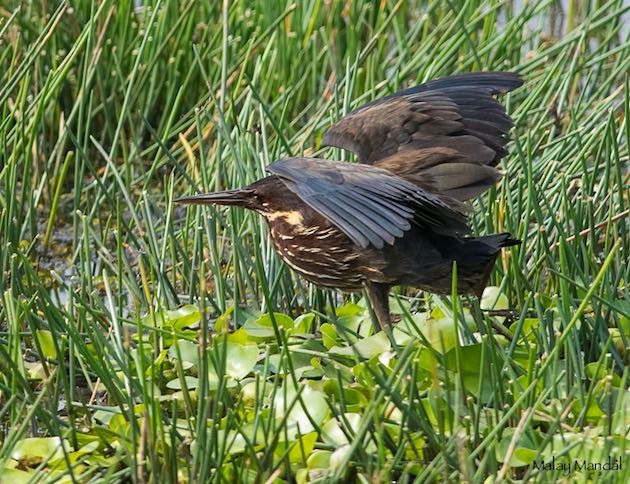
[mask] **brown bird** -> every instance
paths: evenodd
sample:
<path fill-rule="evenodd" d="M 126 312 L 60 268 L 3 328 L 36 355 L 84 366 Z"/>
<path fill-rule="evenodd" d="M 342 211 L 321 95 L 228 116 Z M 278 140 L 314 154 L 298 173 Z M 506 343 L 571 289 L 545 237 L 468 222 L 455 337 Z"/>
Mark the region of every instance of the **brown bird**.
<path fill-rule="evenodd" d="M 389 290 L 393 285 L 407 285 L 435 293 L 451 293 L 453 262 L 457 268 L 457 292 L 481 295 L 501 248 L 520 243 L 507 233 L 478 237 L 465 236 L 470 231 L 466 221 L 467 208 L 464 202 L 483 192 L 498 180 L 500 173 L 495 167 L 503 156 L 513 122 L 493 95 L 508 92 L 522 85 L 520 77 L 513 73 L 486 72 L 457 75 L 427 82 L 362 106 L 343 118 L 324 135 L 322 144 L 352 151 L 358 156 L 358 164 L 314 158 L 291 158 L 278 160 L 267 168 L 270 175 L 244 188 L 181 198 L 180 203 L 240 206 L 260 213 L 267 221 L 275 250 L 288 265 L 307 280 L 321 286 L 349 291 L 365 290 L 382 329 L 390 325 Z"/>

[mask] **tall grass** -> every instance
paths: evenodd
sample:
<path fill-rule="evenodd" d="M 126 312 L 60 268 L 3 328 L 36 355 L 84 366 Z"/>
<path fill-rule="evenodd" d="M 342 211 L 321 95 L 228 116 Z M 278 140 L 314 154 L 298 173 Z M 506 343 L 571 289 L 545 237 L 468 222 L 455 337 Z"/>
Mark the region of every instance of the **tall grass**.
<path fill-rule="evenodd" d="M 570 2 L 564 13 L 553 0 L 520 4 L 491 0 L 435 2 L 392 1 L 214 2 L 78 2 L 6 2 L 0 8 L 0 441 L 0 480 L 146 481 L 401 480 L 556 480 L 563 471 L 539 469 L 537 464 L 554 456 L 602 463 L 611 455 L 626 464 L 621 471 L 572 469 L 571 478 L 626 482 L 630 408 L 627 367 L 630 342 L 628 128 L 630 51 L 626 1 Z M 509 231 L 525 242 L 503 254 L 481 306 L 511 311 L 511 318 L 483 315 L 476 300 L 431 297 L 408 289 L 396 292 L 401 319 L 392 345 L 382 334 L 370 335 L 369 317 L 360 297 L 319 290 L 300 280 L 277 259 L 259 216 L 242 210 L 184 209 L 172 203 L 180 195 L 242 186 L 264 175 L 265 166 L 280 157 L 303 154 L 350 160 L 346 152 L 318 147 L 329 125 L 359 104 L 435 77 L 476 70 L 511 70 L 523 74 L 526 86 L 502 99 L 517 122 L 502 182 L 476 201 L 472 225 L 478 234 Z M 495 336 L 493 326 L 504 325 L 511 339 Z"/>

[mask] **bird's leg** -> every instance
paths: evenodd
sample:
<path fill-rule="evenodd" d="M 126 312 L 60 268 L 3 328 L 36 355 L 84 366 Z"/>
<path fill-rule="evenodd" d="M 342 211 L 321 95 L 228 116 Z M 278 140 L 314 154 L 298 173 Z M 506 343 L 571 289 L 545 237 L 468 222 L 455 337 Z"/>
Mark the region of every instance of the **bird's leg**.
<path fill-rule="evenodd" d="M 386 330 L 391 329 L 391 320 L 389 308 L 389 292 L 390 286 L 386 284 L 368 281 L 365 281 L 363 285 L 376 317 L 376 321 L 374 323 L 375 331 Z"/>

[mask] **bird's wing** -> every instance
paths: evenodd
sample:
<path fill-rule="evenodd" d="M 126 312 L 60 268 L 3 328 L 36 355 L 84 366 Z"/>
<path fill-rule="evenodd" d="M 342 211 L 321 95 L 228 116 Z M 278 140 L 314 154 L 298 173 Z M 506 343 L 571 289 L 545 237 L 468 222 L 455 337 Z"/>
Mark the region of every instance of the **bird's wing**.
<path fill-rule="evenodd" d="M 509 139 L 507 134 L 513 125 L 503 106 L 491 96 L 510 91 L 523 84 L 518 74 L 486 72 L 457 75 L 432 81 L 410 88 L 360 107 L 343 118 L 326 132 L 322 140 L 323 146 L 334 146 L 352 151 L 357 154 L 359 163 L 381 166 L 420 185 L 422 177 L 417 173 L 432 167 L 439 166 L 433 173 L 425 174 L 426 188 L 463 200 L 480 193 L 498 178 L 499 172 L 493 168 L 506 153 L 504 147 Z M 455 166 L 444 166 L 453 162 Z"/>
<path fill-rule="evenodd" d="M 468 232 L 462 205 L 455 200 L 446 199 L 430 193 L 398 176 L 377 167 L 357 165 L 314 158 L 292 158 L 277 161 L 267 168 L 269 172 L 279 177 L 288 188 L 310 206 L 351 238 L 355 244 L 365 248 L 369 245 L 380 248 L 386 243 L 391 244 L 414 224 L 425 227 L 435 232 L 452 235 Z"/>

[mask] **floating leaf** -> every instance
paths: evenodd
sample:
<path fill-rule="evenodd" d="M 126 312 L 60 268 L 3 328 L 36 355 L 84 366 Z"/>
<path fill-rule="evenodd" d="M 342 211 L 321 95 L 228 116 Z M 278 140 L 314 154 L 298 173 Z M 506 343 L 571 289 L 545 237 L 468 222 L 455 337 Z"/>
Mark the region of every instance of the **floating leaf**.
<path fill-rule="evenodd" d="M 168 353 L 169 357 L 173 360 L 181 360 L 184 370 L 188 369 L 194 366 L 198 368 L 199 362 L 198 344 L 185 340 L 178 340 L 169 348 Z"/>
<path fill-rule="evenodd" d="M 292 318 L 286 314 L 274 312 L 273 315 L 278 328 L 283 328 L 289 330 L 294 328 L 294 322 Z M 258 325 L 273 328 L 273 322 L 270 313 L 264 313 L 255 321 Z"/>
<path fill-rule="evenodd" d="M 448 351 L 456 346 L 457 340 L 453 319 L 444 317 L 445 318 L 437 319 L 430 318 L 423 321 L 418 321 L 418 327 L 424 337 L 430 344 L 432 348 L 443 353 Z"/>
<path fill-rule="evenodd" d="M 291 439 L 287 442 L 282 439 L 278 442 L 274 451 L 276 458 L 281 458 L 285 455 L 287 448 L 290 448 L 288 455 L 289 461 L 293 464 L 299 464 L 306 465 L 308 456 L 310 455 L 314 448 L 318 436 L 318 432 L 310 432 L 296 439 Z"/>
<path fill-rule="evenodd" d="M 44 461 L 53 461 L 64 458 L 64 447 L 66 452 L 70 452 L 69 442 L 58 437 L 32 437 L 20 440 L 15 446 L 11 454 L 11 458 L 17 460 L 24 466 L 35 467 Z"/>
<path fill-rule="evenodd" d="M 0 470 L 0 483 L 23 484 L 28 484 L 33 482 L 37 482 L 38 475 L 42 476 L 41 473 L 29 472 L 14 468 L 10 468 L 6 467 Z"/>
<path fill-rule="evenodd" d="M 328 469 L 330 466 L 330 460 L 332 453 L 331 451 L 323 450 L 316 450 L 307 458 L 307 465 L 308 469 Z"/>
<path fill-rule="evenodd" d="M 246 377 L 254 368 L 259 358 L 258 346 L 254 343 L 250 343 L 243 345 L 229 341 L 216 343 L 213 349 L 217 361 L 213 361 L 212 368 L 210 369 L 211 379 L 215 377 L 218 381 L 221 369 L 216 367 L 220 361 L 225 360 L 225 374 L 235 380 L 240 380 Z"/>
<path fill-rule="evenodd" d="M 52 333 L 48 330 L 36 330 L 35 334 L 42 351 L 44 358 L 55 359 L 57 358 L 57 351 L 53 339 Z"/>
<path fill-rule="evenodd" d="M 342 347 L 336 346 L 330 349 L 330 353 L 351 356 L 358 354 L 361 358 L 371 358 L 391 349 L 391 344 L 385 332 L 382 331 L 371 336 L 362 339 L 350 346 Z"/>
<path fill-rule="evenodd" d="M 163 310 L 155 313 L 155 321 L 157 325 L 167 328 L 171 328 L 176 331 L 179 331 L 186 327 L 191 327 L 198 323 L 201 319 L 201 314 L 198 308 L 193 305 L 186 305 L 177 309 L 171 310 Z M 154 327 L 154 321 L 150 314 L 143 317 L 143 324 L 150 327 Z"/>
<path fill-rule="evenodd" d="M 352 451 L 352 446 L 348 444 L 347 445 L 343 445 L 335 450 L 330 457 L 330 467 L 332 470 L 336 470 L 346 463 L 349 458 Z"/>
<path fill-rule="evenodd" d="M 186 385 L 187 390 L 191 390 L 196 388 L 199 384 L 199 379 L 194 377 L 189 376 L 185 376 L 184 378 Z M 180 378 L 175 379 L 170 381 L 166 383 L 167 388 L 176 390 L 180 390 L 184 387 Z"/>
<path fill-rule="evenodd" d="M 320 331 L 322 335 L 322 341 L 324 345 L 327 349 L 334 347 L 337 343 L 338 337 L 337 332 L 334 326 L 330 323 L 325 323 L 320 326 Z"/>
<path fill-rule="evenodd" d="M 308 334 L 311 330 L 312 324 L 315 318 L 315 314 L 311 313 L 306 313 L 299 316 L 295 319 L 294 324 L 295 333 L 304 334 Z"/>
<path fill-rule="evenodd" d="M 508 467 L 517 467 L 528 466 L 534 461 L 538 454 L 536 447 L 529 437 L 524 433 L 519 436 L 509 457 Z M 495 453 L 496 457 L 499 462 L 505 462 L 508 456 L 507 453 L 514 437 L 515 429 L 511 428 L 505 428 L 502 434 L 502 439 L 495 448 Z"/>
<path fill-rule="evenodd" d="M 480 307 L 483 310 L 507 310 L 509 307 L 509 301 L 506 295 L 502 293 L 499 287 L 493 286 L 487 286 L 484 290 L 481 298 Z M 496 319 L 501 322 L 506 318 L 503 317 L 497 317 Z"/>
<path fill-rule="evenodd" d="M 308 386 L 304 386 L 300 396 L 303 404 L 297 399 L 297 391 L 294 387 L 290 387 L 285 390 L 281 389 L 278 391 L 274 400 L 274 409 L 277 415 L 284 415 L 288 412 L 286 424 L 288 438 L 293 438 L 298 434 L 303 434 L 317 430 L 313 425 L 318 425 L 322 423 L 328 414 L 329 410 L 324 392 L 312 389 Z"/>
<path fill-rule="evenodd" d="M 537 341 L 536 334 L 537 329 L 540 327 L 540 319 L 536 318 L 524 318 L 522 324 L 520 321 L 516 321 L 510 325 L 510 330 L 514 335 L 520 323 L 521 325 L 521 331 L 523 335 L 527 338 L 527 340 L 535 343 Z"/>
<path fill-rule="evenodd" d="M 341 416 L 336 419 L 331 419 L 322 426 L 321 432 L 324 442 L 338 446 L 348 444 L 351 443 L 346 434 L 346 431 L 352 437 L 357 431 L 361 422 L 361 415 L 357 413 L 344 413 L 342 418 Z M 340 422 L 340 421 L 343 422 L 345 433 Z"/>
<path fill-rule="evenodd" d="M 264 339 L 267 338 L 275 338 L 276 333 L 275 332 L 272 319 L 269 313 L 264 313 L 255 320 L 247 320 L 242 328 L 251 337 Z M 273 312 L 274 318 L 277 325 L 278 329 L 283 328 L 289 332 L 294 329 L 294 320 L 288 316 L 282 313 Z"/>

